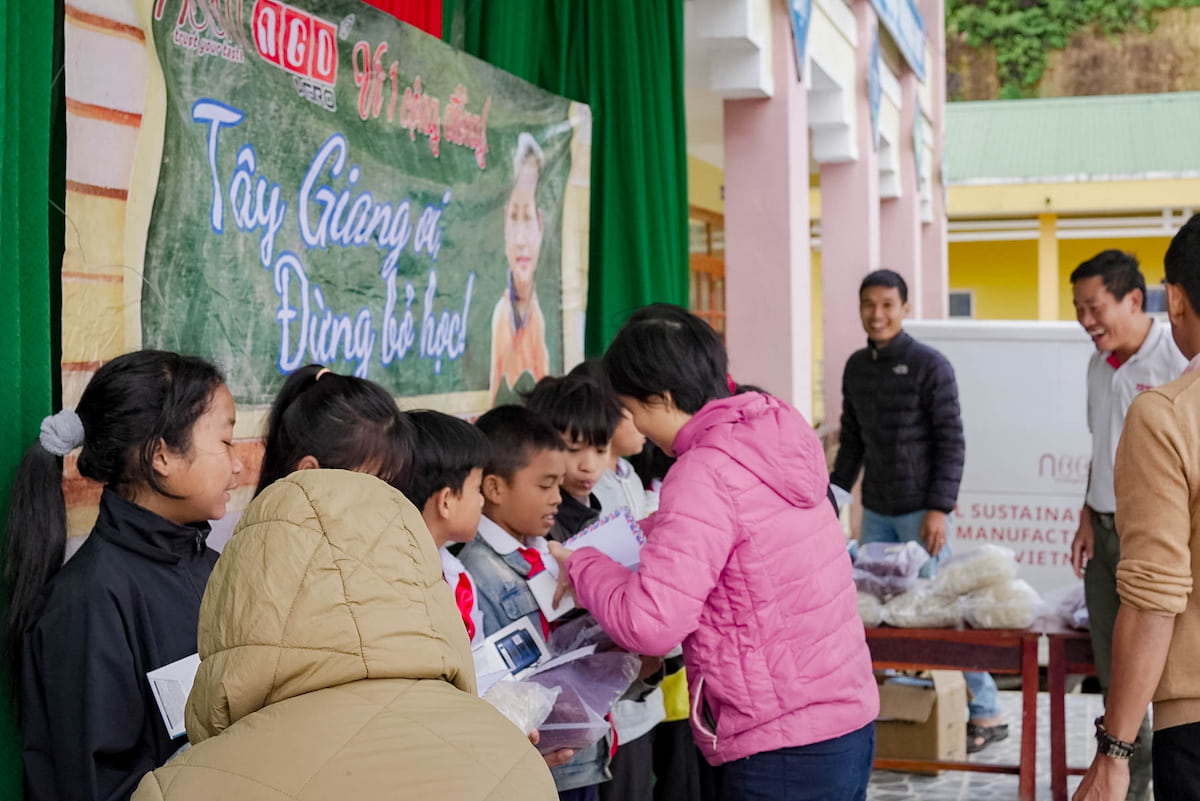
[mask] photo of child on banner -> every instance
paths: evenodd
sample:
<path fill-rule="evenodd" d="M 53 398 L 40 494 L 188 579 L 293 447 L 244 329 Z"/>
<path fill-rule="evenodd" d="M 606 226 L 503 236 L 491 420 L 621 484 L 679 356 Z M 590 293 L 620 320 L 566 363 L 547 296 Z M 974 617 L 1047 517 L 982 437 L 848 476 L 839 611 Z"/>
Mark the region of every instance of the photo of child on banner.
<path fill-rule="evenodd" d="M 492 404 L 519 401 L 519 393 L 530 390 L 536 382 L 550 373 L 550 358 L 546 343 L 546 322 L 537 298 L 534 278 L 538 265 L 543 235 L 543 216 L 537 201 L 538 184 L 545 161 L 543 151 L 531 134 L 523 131 L 519 136 L 514 162 L 514 186 L 505 206 L 504 217 L 505 254 L 508 266 L 507 285 L 495 307 L 492 317 L 492 340 L 489 397 Z"/>

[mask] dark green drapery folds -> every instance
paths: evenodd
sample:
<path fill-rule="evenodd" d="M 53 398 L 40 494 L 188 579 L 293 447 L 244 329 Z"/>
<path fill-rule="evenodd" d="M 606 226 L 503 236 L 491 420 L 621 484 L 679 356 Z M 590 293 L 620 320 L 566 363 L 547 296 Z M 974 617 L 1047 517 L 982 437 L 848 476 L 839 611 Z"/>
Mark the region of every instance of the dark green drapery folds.
<path fill-rule="evenodd" d="M 40 420 L 53 409 L 58 357 L 58 271 L 51 268 L 52 251 L 56 249 L 53 265 L 62 263 L 61 215 L 50 211 L 52 192 L 62 206 L 62 150 L 61 83 L 55 83 L 56 64 L 61 66 L 61 3 L 42 1 L 0 3 L 0 260 L 0 339 L 8 350 L 0 399 L 0 527 L 7 509 L 9 488 L 20 457 L 38 431 Z M 0 798 L 21 798 L 22 789 L 21 749 L 6 676 L 0 676 Z M 0 554 L 4 537 L 0 531 Z"/>
<path fill-rule="evenodd" d="M 588 355 L 600 355 L 633 307 L 656 301 L 688 304 L 687 175 L 683 79 L 683 0 L 445 0 L 443 29 L 445 40 L 484 60 L 555 93 L 589 104 L 593 114 L 589 281 L 585 346 Z"/>

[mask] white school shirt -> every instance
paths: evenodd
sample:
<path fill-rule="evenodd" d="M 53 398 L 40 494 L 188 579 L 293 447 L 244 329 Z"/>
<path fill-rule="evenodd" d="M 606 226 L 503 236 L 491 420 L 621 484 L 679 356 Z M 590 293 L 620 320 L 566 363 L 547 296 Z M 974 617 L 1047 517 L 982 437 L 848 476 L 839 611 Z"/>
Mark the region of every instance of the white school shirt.
<path fill-rule="evenodd" d="M 606 471 L 591 491 L 600 503 L 602 516 L 623 507 L 629 509 L 635 520 L 640 520 L 648 515 L 645 490 L 640 479 L 630 463 L 623 458 L 619 458 L 615 469 Z"/>
<path fill-rule="evenodd" d="M 470 588 L 472 603 L 469 616 L 474 626 L 474 630 L 470 644 L 473 649 L 485 641 L 483 613 L 478 601 L 477 591 L 473 579 L 460 560 L 449 551 L 447 547 L 443 547 L 439 550 L 443 571 L 443 575 L 455 596 L 456 607 L 459 601 L 457 591 L 460 581 L 465 580 Z"/>
<path fill-rule="evenodd" d="M 484 515 L 480 521 L 478 533 L 492 549 L 500 556 L 504 556 L 522 547 L 522 543 L 496 523 Z M 548 544 L 545 537 L 525 537 L 523 541 L 523 547 L 533 548 L 543 555 L 543 561 L 549 570 L 549 564 L 555 560 L 549 554 Z"/>
<path fill-rule="evenodd" d="M 1090 357 L 1087 374 L 1087 418 L 1092 437 L 1091 477 L 1086 498 L 1087 505 L 1096 512 L 1111 514 L 1115 512 L 1114 467 L 1116 450 L 1128 408 L 1138 393 L 1168 383 L 1181 375 L 1187 362 L 1174 343 L 1168 327 L 1152 318 L 1150 329 L 1144 342 L 1135 354 L 1117 367 L 1110 352 L 1096 352 Z"/>

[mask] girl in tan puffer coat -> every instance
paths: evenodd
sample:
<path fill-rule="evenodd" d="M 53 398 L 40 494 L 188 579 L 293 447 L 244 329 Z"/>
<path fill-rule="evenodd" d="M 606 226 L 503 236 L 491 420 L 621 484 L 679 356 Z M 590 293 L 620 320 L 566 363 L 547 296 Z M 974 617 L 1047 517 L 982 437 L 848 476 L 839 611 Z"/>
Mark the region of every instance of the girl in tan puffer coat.
<path fill-rule="evenodd" d="M 187 729 L 192 748 L 142 780 L 133 801 L 235 799 L 239 801 L 415 799 L 550 801 L 557 798 L 547 765 L 518 729 L 478 697 L 466 633 L 441 569 L 438 553 L 419 513 L 399 491 L 373 476 L 346 471 L 316 469 L 297 472 L 265 489 L 249 506 L 213 572 L 200 609 L 199 648 L 202 661 L 187 706 Z"/>

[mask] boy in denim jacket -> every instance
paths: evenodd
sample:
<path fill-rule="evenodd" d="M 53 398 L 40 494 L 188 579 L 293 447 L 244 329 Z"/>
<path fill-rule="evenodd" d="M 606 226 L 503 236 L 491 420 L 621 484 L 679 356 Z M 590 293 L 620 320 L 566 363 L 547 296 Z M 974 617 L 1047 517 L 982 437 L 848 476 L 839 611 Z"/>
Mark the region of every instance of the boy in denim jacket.
<path fill-rule="evenodd" d="M 551 561 L 544 539 L 553 525 L 561 497 L 559 488 L 566 470 L 566 446 L 555 430 L 535 413 L 521 406 L 499 406 L 480 417 L 476 424 L 489 440 L 491 453 L 483 471 L 484 509 L 476 538 L 465 546 L 458 556 L 473 579 L 484 620 L 484 631 L 486 636 L 526 617 L 548 637 L 549 627 L 527 582 Z M 604 739 L 552 770 L 561 800 L 588 801 L 595 798 L 597 784 L 606 780 L 608 743 Z"/>

